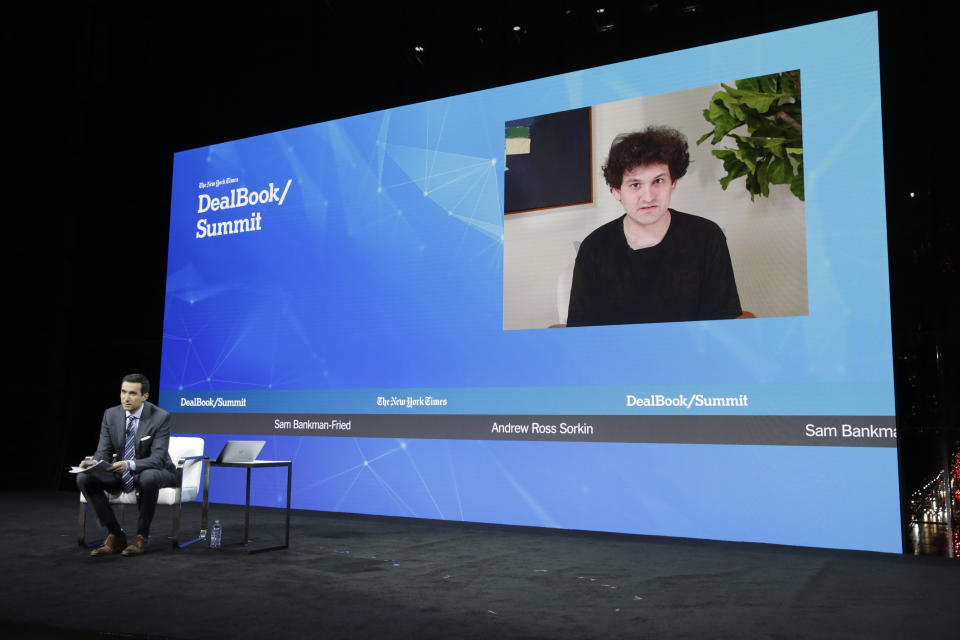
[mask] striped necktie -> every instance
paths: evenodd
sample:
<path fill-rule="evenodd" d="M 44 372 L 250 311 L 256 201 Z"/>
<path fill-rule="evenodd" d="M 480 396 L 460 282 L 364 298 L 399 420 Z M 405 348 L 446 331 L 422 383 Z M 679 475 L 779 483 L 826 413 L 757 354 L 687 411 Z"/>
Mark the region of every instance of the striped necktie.
<path fill-rule="evenodd" d="M 123 460 L 131 460 L 135 459 L 136 424 L 137 420 L 136 416 L 130 415 L 127 420 L 125 446 Z M 132 491 L 134 487 L 133 478 L 129 468 L 122 473 L 121 479 L 123 491 L 126 492 Z"/>

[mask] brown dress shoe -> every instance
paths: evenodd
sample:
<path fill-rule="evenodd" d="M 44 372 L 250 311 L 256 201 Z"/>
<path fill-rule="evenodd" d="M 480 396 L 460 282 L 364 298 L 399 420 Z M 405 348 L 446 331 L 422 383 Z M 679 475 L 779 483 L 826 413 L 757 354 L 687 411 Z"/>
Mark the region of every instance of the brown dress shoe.
<path fill-rule="evenodd" d="M 148 540 L 138 533 L 127 547 L 122 551 L 122 555 L 127 556 L 135 556 L 144 554 L 148 546 Z"/>
<path fill-rule="evenodd" d="M 95 557 L 113 554 L 119 552 L 126 547 L 126 538 L 123 536 L 118 536 L 110 533 L 104 541 L 103 545 L 91 551 L 90 555 Z"/>

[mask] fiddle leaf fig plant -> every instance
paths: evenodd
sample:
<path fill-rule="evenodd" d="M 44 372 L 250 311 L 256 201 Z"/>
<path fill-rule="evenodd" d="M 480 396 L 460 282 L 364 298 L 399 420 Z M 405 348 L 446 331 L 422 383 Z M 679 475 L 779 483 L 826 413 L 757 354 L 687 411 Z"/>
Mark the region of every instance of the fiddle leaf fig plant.
<path fill-rule="evenodd" d="M 710 138 L 710 143 L 715 146 L 722 141 L 733 142 L 735 146 L 712 150 L 712 154 L 723 162 L 727 175 L 719 180 L 724 191 L 736 178 L 745 177 L 745 185 L 753 200 L 756 195 L 769 197 L 770 184 L 786 184 L 797 198 L 804 200 L 801 98 L 800 70 L 794 70 L 736 81 L 732 87 L 722 83 L 723 90 L 715 93 L 702 115 L 714 127 L 697 141 L 698 146 Z"/>

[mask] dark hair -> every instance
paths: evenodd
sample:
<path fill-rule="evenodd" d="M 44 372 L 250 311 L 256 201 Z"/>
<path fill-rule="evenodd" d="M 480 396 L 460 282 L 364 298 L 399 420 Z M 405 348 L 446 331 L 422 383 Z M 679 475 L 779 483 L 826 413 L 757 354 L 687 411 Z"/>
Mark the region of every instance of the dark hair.
<path fill-rule="evenodd" d="M 602 167 L 605 180 L 611 188 L 620 188 L 625 173 L 636 167 L 652 164 L 663 163 L 668 165 L 672 181 L 684 176 L 690 163 L 687 140 L 681 132 L 673 128 L 658 126 L 651 126 L 641 131 L 619 134 L 612 143 L 606 163 Z"/>
<path fill-rule="evenodd" d="M 122 382 L 141 383 L 141 394 L 147 394 L 150 390 L 150 384 L 149 380 L 145 375 L 137 373 L 126 374 L 122 379 Z"/>

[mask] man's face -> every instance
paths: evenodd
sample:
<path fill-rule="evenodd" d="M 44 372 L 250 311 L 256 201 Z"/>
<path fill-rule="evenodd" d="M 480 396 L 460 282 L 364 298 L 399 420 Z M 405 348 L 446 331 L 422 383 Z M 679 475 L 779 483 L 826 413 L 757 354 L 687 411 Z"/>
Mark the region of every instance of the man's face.
<path fill-rule="evenodd" d="M 620 188 L 611 189 L 614 195 L 623 206 L 628 217 L 635 223 L 651 230 L 659 224 L 669 223 L 667 215 L 672 193 L 677 185 L 677 181 L 672 179 L 668 165 L 664 163 L 637 166 L 625 171 Z"/>
<path fill-rule="evenodd" d="M 142 387 L 142 383 L 138 382 L 133 382 L 123 381 L 120 394 L 121 404 L 125 410 L 131 413 L 135 413 L 147 398 L 149 394 L 141 392 Z"/>

